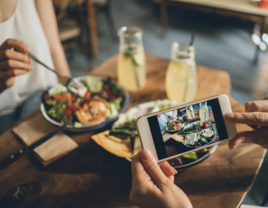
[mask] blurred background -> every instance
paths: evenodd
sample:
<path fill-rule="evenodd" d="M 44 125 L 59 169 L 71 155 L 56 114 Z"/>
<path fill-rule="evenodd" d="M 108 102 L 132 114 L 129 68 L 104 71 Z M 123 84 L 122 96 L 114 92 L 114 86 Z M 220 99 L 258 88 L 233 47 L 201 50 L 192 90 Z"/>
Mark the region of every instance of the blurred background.
<path fill-rule="evenodd" d="M 268 20 L 268 12 L 266 3 L 246 0 L 235 0 L 213 1 L 205 0 L 201 1 L 195 0 L 112 0 L 53 0 L 58 23 L 60 38 L 62 42 L 70 68 L 73 77 L 83 76 L 112 56 L 118 53 L 119 47 L 118 29 L 124 26 L 138 26 L 144 30 L 143 41 L 145 51 L 169 60 L 171 55 L 170 51 L 172 42 L 179 40 L 190 41 L 192 32 L 195 34 L 196 64 L 226 71 L 230 74 L 232 87 L 231 96 L 242 103 L 262 98 L 266 96 L 268 89 L 268 56 L 266 50 L 268 42 L 267 28 Z M 260 205 L 267 198 L 268 188 L 268 158 L 266 157 L 254 185 L 243 203 L 253 205 Z"/>

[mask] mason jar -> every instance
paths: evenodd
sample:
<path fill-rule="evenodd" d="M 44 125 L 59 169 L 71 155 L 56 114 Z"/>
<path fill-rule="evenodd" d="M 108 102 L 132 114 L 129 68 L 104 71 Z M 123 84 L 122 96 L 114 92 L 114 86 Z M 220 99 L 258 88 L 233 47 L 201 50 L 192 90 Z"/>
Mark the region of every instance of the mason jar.
<path fill-rule="evenodd" d="M 123 27 L 118 30 L 118 35 L 120 39 L 119 53 L 118 55 L 117 70 L 118 82 L 124 87 L 130 91 L 137 91 L 141 89 L 145 86 L 146 82 L 145 58 L 144 47 L 143 48 L 142 36 L 143 32 L 140 28 L 136 27 Z"/>
<path fill-rule="evenodd" d="M 195 97 L 197 90 L 197 73 L 195 59 L 195 50 L 194 45 L 190 45 L 186 42 L 177 41 L 172 44 L 171 53 L 171 59 L 167 70 L 165 83 L 167 96 L 169 99 L 174 100 L 185 102 L 193 101 Z"/>

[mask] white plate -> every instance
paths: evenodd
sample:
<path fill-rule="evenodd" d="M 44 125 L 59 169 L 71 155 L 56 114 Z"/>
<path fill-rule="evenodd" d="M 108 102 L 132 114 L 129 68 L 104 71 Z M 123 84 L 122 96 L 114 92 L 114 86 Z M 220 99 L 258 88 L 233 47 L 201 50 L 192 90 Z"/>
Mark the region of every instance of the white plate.
<path fill-rule="evenodd" d="M 219 145 L 216 145 L 212 147 L 209 152 L 197 160 L 190 163 L 185 164 L 180 166 L 174 167 L 178 170 L 181 170 L 196 165 L 200 163 L 206 159 L 211 155 L 214 153 L 218 146 Z M 156 101 L 151 101 L 149 102 L 148 102 L 141 104 L 137 107 L 132 107 L 132 108 L 134 111 L 134 113 L 138 113 L 142 111 L 143 110 L 154 109 L 150 112 L 156 112 L 160 110 L 156 107 Z M 162 104 L 166 101 L 163 100 L 159 100 L 160 104 Z M 178 106 L 183 104 L 182 102 L 178 102 L 176 101 L 178 105 Z M 131 162 L 131 158 L 124 158 L 127 160 Z"/>

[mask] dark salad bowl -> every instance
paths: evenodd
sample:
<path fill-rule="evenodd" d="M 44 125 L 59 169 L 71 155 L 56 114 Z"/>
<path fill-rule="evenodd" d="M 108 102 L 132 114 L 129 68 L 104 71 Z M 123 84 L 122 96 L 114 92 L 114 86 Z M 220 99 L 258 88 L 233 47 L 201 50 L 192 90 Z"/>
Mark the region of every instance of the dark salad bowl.
<path fill-rule="evenodd" d="M 184 126 L 177 130 L 169 130 L 167 126 L 166 127 L 166 132 L 170 133 L 174 134 L 172 133 L 177 133 L 181 131 L 188 125 L 189 121 L 189 119 L 187 117 L 183 117 L 187 119 L 187 121 L 183 123 L 186 123 Z M 169 123 L 175 120 L 172 120 L 167 123 Z"/>
<path fill-rule="evenodd" d="M 185 163 L 181 165 L 175 165 L 177 164 L 172 165 L 171 161 L 167 161 L 178 171 L 183 171 L 183 170 L 196 165 L 202 162 L 212 155 L 216 150 L 218 146 L 219 145 L 215 145 L 213 146 L 208 148 L 208 152 L 204 154 L 199 155 L 198 153 L 198 159 L 196 160 L 189 160 L 189 159 L 183 162 Z M 174 160 L 178 159 L 176 158 L 174 159 L 172 160 Z"/>
<path fill-rule="evenodd" d="M 130 96 L 128 91 L 124 88 L 123 87 L 123 91 L 124 101 L 120 110 L 117 115 L 111 118 L 109 118 L 97 124 L 91 125 L 85 125 L 78 127 L 73 126 L 75 125 L 66 125 L 65 131 L 79 132 L 84 132 L 88 131 L 95 130 L 102 128 L 108 125 L 113 123 L 114 121 L 118 119 L 119 115 L 124 112 L 127 108 L 130 102 Z M 62 123 L 57 121 L 56 121 L 48 115 L 46 111 L 45 104 L 42 102 L 40 105 L 40 110 L 43 117 L 50 123 L 58 127 L 62 125 Z M 61 84 L 59 84 L 49 89 L 49 93 L 51 93 L 52 94 L 57 88 Z M 73 78 L 79 81 L 84 81 L 85 79 L 85 77 L 80 77 L 76 78 Z M 103 80 L 108 79 L 105 77 L 97 77 L 98 79 Z M 118 83 L 114 80 L 113 81 L 114 83 Z"/>
<path fill-rule="evenodd" d="M 215 126 L 212 124 L 213 128 L 214 136 L 211 141 L 205 144 L 201 145 L 196 145 L 198 146 L 192 145 L 188 145 L 183 142 L 181 143 L 184 145 L 189 148 L 193 149 L 194 148 L 199 148 L 210 144 L 213 143 L 216 138 L 217 134 L 217 130 Z"/>

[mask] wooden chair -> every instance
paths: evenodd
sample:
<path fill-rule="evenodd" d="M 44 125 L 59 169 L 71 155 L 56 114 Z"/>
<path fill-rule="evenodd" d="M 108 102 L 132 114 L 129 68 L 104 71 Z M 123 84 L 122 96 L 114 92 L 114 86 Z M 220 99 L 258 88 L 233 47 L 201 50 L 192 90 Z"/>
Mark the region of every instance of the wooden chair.
<path fill-rule="evenodd" d="M 113 19 L 111 13 L 111 8 L 110 10 L 111 5 L 111 1 L 109 0 L 93 0 L 94 7 L 96 11 L 96 15 L 103 13 L 105 16 L 109 31 L 111 39 L 113 40 L 117 40 L 116 30 L 115 28 Z"/>
<path fill-rule="evenodd" d="M 92 0 L 53 0 L 54 5 L 56 9 L 57 14 L 57 18 L 60 25 L 60 20 L 67 16 L 70 19 L 77 21 L 78 24 L 82 31 L 82 33 L 86 34 L 86 35 L 88 46 L 91 50 L 91 54 L 96 57 L 99 53 L 98 44 L 98 38 L 96 30 L 95 13 L 94 4 L 93 6 Z"/>
<path fill-rule="evenodd" d="M 70 57 L 73 57 L 73 51 L 72 49 L 78 44 L 79 44 L 83 52 L 86 56 L 85 58 L 87 63 L 88 63 L 89 69 L 93 68 L 93 65 L 91 61 L 92 54 L 90 48 L 89 39 L 86 35 L 86 39 L 84 36 L 85 32 L 87 34 L 88 31 L 86 27 L 86 21 L 82 22 L 80 22 L 75 19 L 70 15 L 69 16 L 70 3 L 74 1 L 75 0 L 53 0 L 54 5 L 58 24 L 59 36 L 65 51 L 70 51 L 72 56 Z"/>

